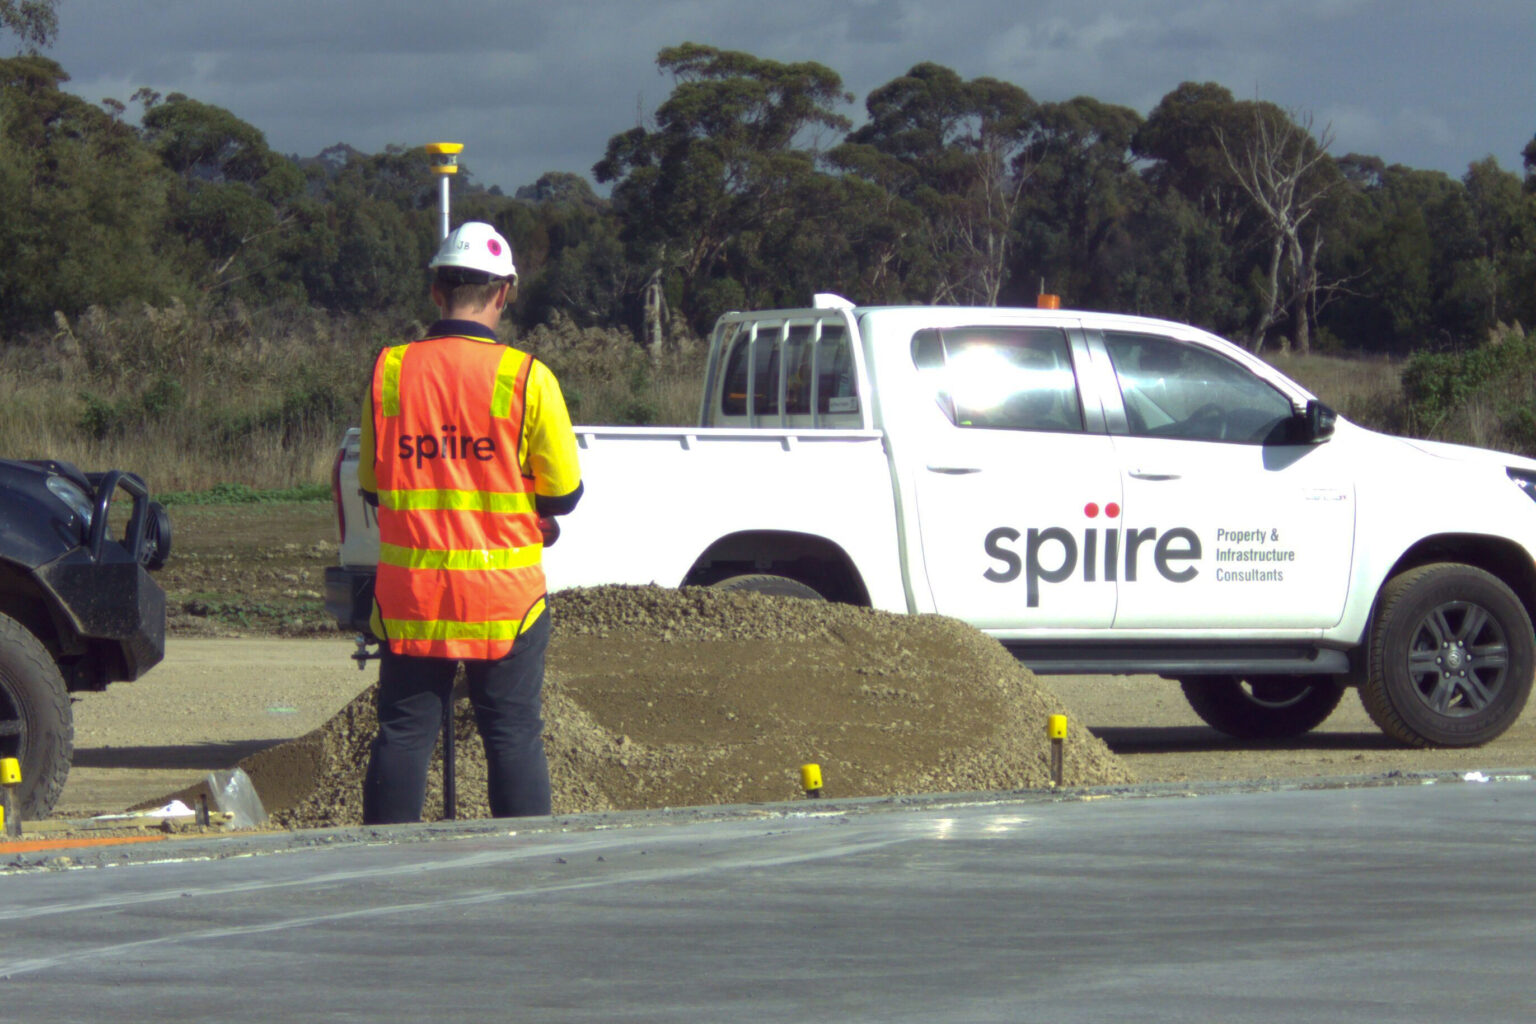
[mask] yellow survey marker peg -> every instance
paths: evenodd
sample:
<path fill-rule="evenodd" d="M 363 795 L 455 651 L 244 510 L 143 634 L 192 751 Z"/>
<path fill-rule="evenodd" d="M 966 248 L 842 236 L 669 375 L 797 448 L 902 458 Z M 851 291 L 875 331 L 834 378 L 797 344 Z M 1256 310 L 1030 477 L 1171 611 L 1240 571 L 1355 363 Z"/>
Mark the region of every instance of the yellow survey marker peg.
<path fill-rule="evenodd" d="M 821 797 L 822 783 L 821 769 L 819 764 L 807 763 L 800 766 L 800 775 L 802 787 L 808 797 L 817 798 Z"/>
<path fill-rule="evenodd" d="M 1063 785 L 1064 763 L 1064 741 L 1067 735 L 1068 725 L 1067 715 L 1053 714 L 1048 717 L 1048 736 L 1051 747 L 1051 774 L 1053 786 L 1059 787 Z"/>
<path fill-rule="evenodd" d="M 0 834 L 13 837 L 21 836 L 21 821 L 15 798 L 15 789 L 22 781 L 19 759 L 14 758 L 2 758 L 0 762 Z"/>

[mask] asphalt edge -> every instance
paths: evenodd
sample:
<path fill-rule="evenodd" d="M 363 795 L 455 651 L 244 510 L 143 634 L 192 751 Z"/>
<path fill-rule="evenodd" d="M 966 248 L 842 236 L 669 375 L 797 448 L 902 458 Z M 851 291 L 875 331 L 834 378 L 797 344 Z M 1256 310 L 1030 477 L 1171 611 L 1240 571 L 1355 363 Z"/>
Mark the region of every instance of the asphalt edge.
<path fill-rule="evenodd" d="M 987 806 L 1029 806 L 1109 800 L 1194 798 L 1223 795 L 1456 784 L 1529 782 L 1536 778 L 1536 767 L 1482 772 L 1405 772 L 1301 778 L 1140 784 L 799 800 L 757 804 L 706 805 L 645 810 L 591 812 L 535 818 L 455 820 L 384 826 L 357 826 L 292 830 L 242 830 L 219 834 L 167 835 L 164 842 L 111 845 L 62 846 L 44 851 L 7 852 L 0 848 L 0 875 L 186 861 L 216 860 L 363 845 L 434 842 L 493 836 L 523 836 L 668 827 L 751 820 L 767 822 L 810 816 L 832 818 L 910 811 Z"/>

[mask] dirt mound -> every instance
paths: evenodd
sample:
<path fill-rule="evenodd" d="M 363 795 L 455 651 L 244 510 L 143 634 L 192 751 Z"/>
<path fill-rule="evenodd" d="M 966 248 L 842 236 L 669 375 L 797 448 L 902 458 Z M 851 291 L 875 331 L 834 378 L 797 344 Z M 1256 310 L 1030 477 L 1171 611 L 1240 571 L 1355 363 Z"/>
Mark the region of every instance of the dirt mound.
<path fill-rule="evenodd" d="M 931 616 L 901 616 L 845 606 L 694 588 L 604 587 L 560 592 L 550 599 L 554 621 L 545 690 L 546 741 L 556 813 L 783 800 L 800 797 L 799 764 L 820 763 L 828 797 L 1045 787 L 1050 781 L 1046 717 L 1065 709 L 995 642 L 957 620 Z M 242 761 L 276 820 L 292 828 L 359 823 L 362 779 L 376 722 L 370 688 L 318 730 Z M 488 815 L 483 754 L 467 702 L 459 702 L 456 718 L 458 807 L 461 818 Z M 1095 785 L 1132 781 L 1129 772 L 1085 729 L 1073 727 L 1065 746 L 1065 783 Z M 441 805 L 440 775 L 433 767 L 426 814 L 434 818 Z"/>

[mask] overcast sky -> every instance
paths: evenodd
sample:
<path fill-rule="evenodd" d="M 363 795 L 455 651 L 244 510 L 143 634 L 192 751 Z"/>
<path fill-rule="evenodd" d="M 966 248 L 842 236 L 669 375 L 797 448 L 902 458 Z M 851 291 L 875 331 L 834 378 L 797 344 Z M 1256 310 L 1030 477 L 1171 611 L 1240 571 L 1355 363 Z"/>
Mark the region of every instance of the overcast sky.
<path fill-rule="evenodd" d="M 127 97 L 142 84 L 226 107 L 261 130 L 277 150 L 308 157 L 339 141 L 373 153 L 391 143 L 464 142 L 464 161 L 482 183 L 512 192 L 551 169 L 590 175 L 610 136 L 646 119 L 672 88 L 654 65 L 660 48 L 689 40 L 783 61 L 817 60 L 839 73 L 856 100 L 845 112 L 858 123 L 866 94 L 922 61 L 938 62 L 968 78 L 985 75 L 1016 83 L 1041 102 L 1086 95 L 1146 112 L 1183 81 L 1218 81 L 1241 99 L 1260 98 L 1312 116 L 1317 129 L 1332 124 L 1335 156 L 1355 151 L 1460 177 L 1469 163 L 1492 154 L 1506 170 L 1521 171 L 1521 150 L 1536 132 L 1536 3 L 1531 0 L 703 0 L 105 0 L 60 0 L 60 38 L 49 54 L 73 77 L 69 87 L 89 100 Z"/>

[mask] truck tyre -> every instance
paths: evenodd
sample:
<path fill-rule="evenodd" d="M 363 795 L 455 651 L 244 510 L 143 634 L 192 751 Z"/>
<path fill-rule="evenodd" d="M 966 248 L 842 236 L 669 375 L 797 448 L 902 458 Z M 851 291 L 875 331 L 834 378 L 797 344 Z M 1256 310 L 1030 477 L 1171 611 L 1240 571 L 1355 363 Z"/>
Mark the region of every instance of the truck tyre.
<path fill-rule="evenodd" d="M 1370 667 L 1359 693 L 1372 720 L 1388 735 L 1409 746 L 1475 746 L 1496 738 L 1517 720 L 1529 697 L 1536 668 L 1532 623 L 1520 601 L 1506 585 L 1487 572 L 1462 564 L 1436 563 L 1408 570 L 1389 580 L 1381 591 L 1370 638 Z"/>
<path fill-rule="evenodd" d="M 23 779 L 17 793 L 19 809 L 24 821 L 46 817 L 57 801 L 68 774 L 73 751 L 73 725 L 68 693 L 59 669 L 40 641 L 16 620 L 0 614 L 0 756 L 18 758 Z"/>
<path fill-rule="evenodd" d="M 750 574 L 730 577 L 711 584 L 711 588 L 723 591 L 746 591 L 775 596 L 790 597 L 820 601 L 825 599 L 817 590 L 792 578 L 768 574 Z"/>
<path fill-rule="evenodd" d="M 1199 717 L 1214 729 L 1240 740 L 1269 740 L 1290 738 L 1309 732 L 1328 718 L 1342 699 L 1343 687 L 1328 676 L 1256 676 L 1243 679 L 1233 675 L 1183 678 L 1180 682 L 1186 700 Z"/>

